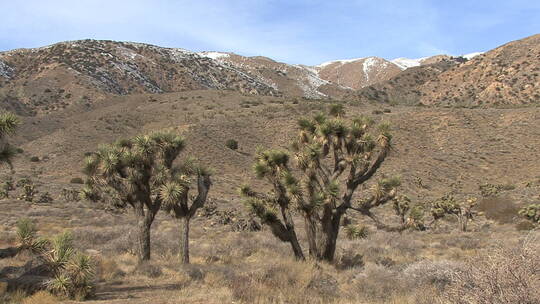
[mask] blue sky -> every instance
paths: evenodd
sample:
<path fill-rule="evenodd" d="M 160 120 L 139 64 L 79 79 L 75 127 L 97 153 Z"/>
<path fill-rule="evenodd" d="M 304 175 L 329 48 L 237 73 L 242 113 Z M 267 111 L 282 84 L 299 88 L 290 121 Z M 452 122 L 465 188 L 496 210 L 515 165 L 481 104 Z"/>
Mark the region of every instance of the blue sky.
<path fill-rule="evenodd" d="M 398 57 L 414 58 L 444 53 L 454 55 L 488 50 L 510 41 L 540 33 L 540 0 L 430 0 L 353 0 L 349 1 L 287 0 L 177 0 L 0 0 L 0 50 L 48 45 L 60 41 L 90 38 L 143 42 L 170 47 L 179 47 L 197 51 L 207 50 L 228 51 L 250 56 L 261 55 L 289 63 L 317 64 L 328 60 L 375 56 L 391 59 Z"/>

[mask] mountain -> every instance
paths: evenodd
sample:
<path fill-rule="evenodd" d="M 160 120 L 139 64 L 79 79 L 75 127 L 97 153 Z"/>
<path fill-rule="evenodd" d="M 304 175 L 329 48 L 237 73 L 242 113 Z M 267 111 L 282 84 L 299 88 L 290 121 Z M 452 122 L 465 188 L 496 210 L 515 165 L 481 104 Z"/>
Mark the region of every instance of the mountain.
<path fill-rule="evenodd" d="M 400 73 L 389 79 L 358 90 L 353 95 L 362 101 L 366 101 L 385 102 L 395 104 L 403 104 L 414 105 L 420 102 L 421 96 L 421 88 L 427 82 L 435 78 L 440 74 L 462 63 L 462 59 L 446 56 L 439 59 L 441 60 L 428 64 L 426 59 L 417 66 L 409 65 L 411 66 Z M 412 63 L 408 61 L 401 61 L 401 63 Z"/>
<path fill-rule="evenodd" d="M 425 83 L 420 90 L 422 95 L 421 102 L 425 104 L 454 104 L 458 103 L 467 104 L 523 104 L 538 103 L 540 99 L 540 35 L 535 35 L 527 38 L 511 42 L 483 54 L 475 56 L 470 60 L 443 73 Z"/>
<path fill-rule="evenodd" d="M 231 53 L 213 52 L 201 52 L 199 55 L 211 58 L 221 64 L 224 64 L 246 72 L 262 82 L 289 96 L 300 96 L 310 98 L 316 98 L 337 97 L 342 96 L 347 93 L 351 89 L 333 83 L 327 79 L 323 79 L 318 70 L 310 66 L 298 65 L 294 65 L 278 62 L 264 56 L 246 57 Z"/>
<path fill-rule="evenodd" d="M 60 43 L 36 49 L 21 49 L 0 53 L 0 99 L 5 104 L 16 100 L 26 112 L 45 112 L 52 111 L 75 104 L 105 99 L 109 95 L 123 95 L 139 93 L 153 93 L 176 92 L 204 89 L 233 90 L 248 94 L 277 96 L 282 94 L 273 87 L 234 67 L 220 64 L 214 60 L 183 49 L 164 48 L 145 44 L 107 41 L 83 40 Z"/>
<path fill-rule="evenodd" d="M 108 99 L 116 95 L 155 94 L 201 90 L 229 90 L 252 96 L 284 96 L 294 98 L 329 99 L 353 99 L 414 104 L 514 104 L 537 102 L 540 97 L 539 73 L 540 35 L 509 43 L 486 53 L 473 53 L 457 57 L 442 55 L 415 59 L 399 58 L 390 61 L 379 57 L 371 57 L 330 61 L 314 66 L 287 64 L 262 56 L 247 57 L 232 53 L 214 52 L 194 52 L 177 48 L 167 48 L 139 43 L 91 40 L 70 41 L 33 49 L 19 49 L 0 53 L 0 103 L 2 108 L 13 111 L 20 115 L 33 115 L 61 110 L 76 105 L 91 107 L 94 102 Z"/>
<path fill-rule="evenodd" d="M 453 57 L 452 56 L 444 55 L 435 55 L 437 56 L 425 57 L 416 59 L 412 59 L 403 57 L 392 60 L 391 62 L 397 65 L 403 70 L 410 68 L 429 64 L 433 64 L 441 61 L 448 60 L 452 59 Z"/>
<path fill-rule="evenodd" d="M 339 60 L 326 62 L 314 67 L 320 78 L 336 84 L 354 89 L 359 89 L 370 85 L 390 78 L 393 76 L 398 74 L 402 70 L 395 64 L 380 57 L 368 57 L 364 58 L 344 60 Z"/>

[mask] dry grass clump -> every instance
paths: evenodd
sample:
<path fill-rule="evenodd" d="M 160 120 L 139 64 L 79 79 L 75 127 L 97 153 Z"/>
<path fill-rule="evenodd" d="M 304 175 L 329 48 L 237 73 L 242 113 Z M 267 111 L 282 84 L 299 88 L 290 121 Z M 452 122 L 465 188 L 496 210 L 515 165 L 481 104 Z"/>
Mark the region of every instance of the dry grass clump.
<path fill-rule="evenodd" d="M 21 303 L 22 304 L 53 304 L 60 303 L 60 299 L 50 293 L 46 291 L 38 291 L 38 292 L 29 297 L 24 299 Z"/>
<path fill-rule="evenodd" d="M 447 290 L 444 294 L 444 299 L 450 303 L 463 304 L 479 304 L 488 303 L 493 304 L 520 303 L 527 304 L 540 303 L 540 259 L 538 255 L 540 251 L 539 236 L 531 234 L 517 247 L 506 247 L 502 246 L 486 254 L 471 260 L 464 269 L 456 271 L 452 274 L 452 280 Z"/>

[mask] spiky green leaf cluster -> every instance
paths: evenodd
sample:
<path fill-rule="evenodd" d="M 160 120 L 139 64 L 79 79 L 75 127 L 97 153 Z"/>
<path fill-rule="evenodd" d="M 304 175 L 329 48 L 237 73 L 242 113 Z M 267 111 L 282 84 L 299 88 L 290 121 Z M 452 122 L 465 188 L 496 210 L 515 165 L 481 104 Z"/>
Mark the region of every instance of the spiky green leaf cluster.
<path fill-rule="evenodd" d="M 269 175 L 273 175 L 276 179 L 282 171 L 287 168 L 289 159 L 289 155 L 287 152 L 278 150 L 259 150 L 257 152 L 256 161 L 254 165 L 253 169 L 255 173 L 258 178 L 263 178 Z"/>
<path fill-rule="evenodd" d="M 184 148 L 184 138 L 172 132 L 156 132 L 144 135 L 140 135 L 130 139 L 122 139 L 110 145 L 101 145 L 96 152 L 85 158 L 83 171 L 88 177 L 85 188 L 81 191 L 81 196 L 86 199 L 95 200 L 100 199 L 102 195 L 112 190 L 123 203 L 117 207 L 126 207 L 137 193 L 150 191 L 150 195 L 155 195 L 166 192 L 167 187 L 161 188 L 166 182 L 171 189 L 173 181 L 178 182 L 178 176 L 185 174 L 191 174 L 195 172 L 210 174 L 205 168 L 195 166 L 194 161 L 188 160 L 177 168 L 173 167 L 173 163 L 179 154 Z"/>
<path fill-rule="evenodd" d="M 361 116 L 355 118 L 349 123 L 347 123 L 339 117 L 328 117 L 320 112 L 312 118 L 303 118 L 298 121 L 298 125 L 300 129 L 300 135 L 297 141 L 293 142 L 292 147 L 300 166 L 304 170 L 309 170 L 318 165 L 324 158 L 328 156 L 332 149 L 341 151 L 346 154 L 348 162 L 355 165 L 368 160 L 373 156 L 372 152 L 378 147 L 382 149 L 388 149 L 392 138 L 389 125 L 384 123 L 375 128 L 373 120 L 369 117 Z"/>
<path fill-rule="evenodd" d="M 277 211 L 276 211 L 274 206 L 262 200 L 255 198 L 249 198 L 245 202 L 250 209 L 257 217 L 261 219 L 262 223 L 274 223 L 278 221 Z"/>
<path fill-rule="evenodd" d="M 345 227 L 345 231 L 348 239 L 353 240 L 358 239 L 362 239 L 367 237 L 369 233 L 369 231 L 367 227 L 362 225 L 348 225 Z"/>
<path fill-rule="evenodd" d="M 20 123 L 20 122 L 17 116 L 12 113 L 8 112 L 5 112 L 0 114 L 0 138 L 4 138 L 7 135 L 14 133 L 17 127 Z"/>
<path fill-rule="evenodd" d="M 8 164 L 11 168 L 11 161 L 13 157 L 17 154 L 16 148 L 11 145 L 6 141 L 5 137 L 14 133 L 17 127 L 20 123 L 18 117 L 13 114 L 9 112 L 5 112 L 0 114 L 0 164 Z"/>
<path fill-rule="evenodd" d="M 20 250 L 29 250 L 30 252 L 38 254 L 44 252 L 48 245 L 48 241 L 37 236 L 37 229 L 34 223 L 29 219 L 25 218 L 17 220 L 16 228 L 17 238 L 20 245 Z"/>

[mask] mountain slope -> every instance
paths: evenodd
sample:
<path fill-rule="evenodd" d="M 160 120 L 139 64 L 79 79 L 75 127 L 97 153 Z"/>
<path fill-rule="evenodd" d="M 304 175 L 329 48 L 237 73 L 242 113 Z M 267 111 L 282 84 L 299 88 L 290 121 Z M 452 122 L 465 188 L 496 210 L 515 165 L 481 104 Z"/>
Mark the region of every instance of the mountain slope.
<path fill-rule="evenodd" d="M 421 89 L 425 83 L 435 78 L 440 74 L 460 64 L 459 59 L 448 57 L 443 58 L 439 61 L 431 64 L 425 64 L 408 68 L 400 73 L 389 79 L 358 90 L 354 96 L 362 101 L 372 101 L 414 105 L 420 102 L 422 96 Z"/>
<path fill-rule="evenodd" d="M 355 89 L 359 89 L 388 79 L 402 71 L 396 64 L 379 57 L 367 57 L 357 59 L 330 61 L 314 67 L 317 71 L 320 78 L 342 86 L 344 86 Z"/>
<path fill-rule="evenodd" d="M 0 73 L 5 80 L 1 83 L 0 99 L 15 99 L 36 112 L 44 112 L 59 109 L 77 103 L 87 103 L 92 100 L 100 100 L 111 94 L 120 95 L 139 93 L 157 93 L 204 89 L 235 90 L 243 93 L 261 95 L 280 95 L 277 90 L 246 73 L 233 67 L 220 64 L 214 60 L 183 49 L 163 48 L 145 44 L 107 41 L 83 40 L 82 41 L 64 42 L 37 49 L 23 49 L 0 53 Z"/>
<path fill-rule="evenodd" d="M 250 57 L 246 57 L 231 53 L 209 52 L 201 52 L 200 55 L 208 57 L 222 64 L 229 65 L 243 71 L 253 76 L 258 80 L 289 96 L 299 96 L 311 98 L 340 97 L 350 90 L 326 80 L 321 78 L 317 70 L 312 67 L 301 65 L 292 65 L 275 61 L 269 58 L 260 56 Z"/>
<path fill-rule="evenodd" d="M 509 43 L 481 55 L 474 57 L 469 61 L 457 67 L 442 73 L 421 87 L 421 101 L 425 104 L 453 104 L 457 103 L 470 104 L 521 104 L 538 103 L 540 99 L 540 35 L 536 35 L 527 38 Z"/>

